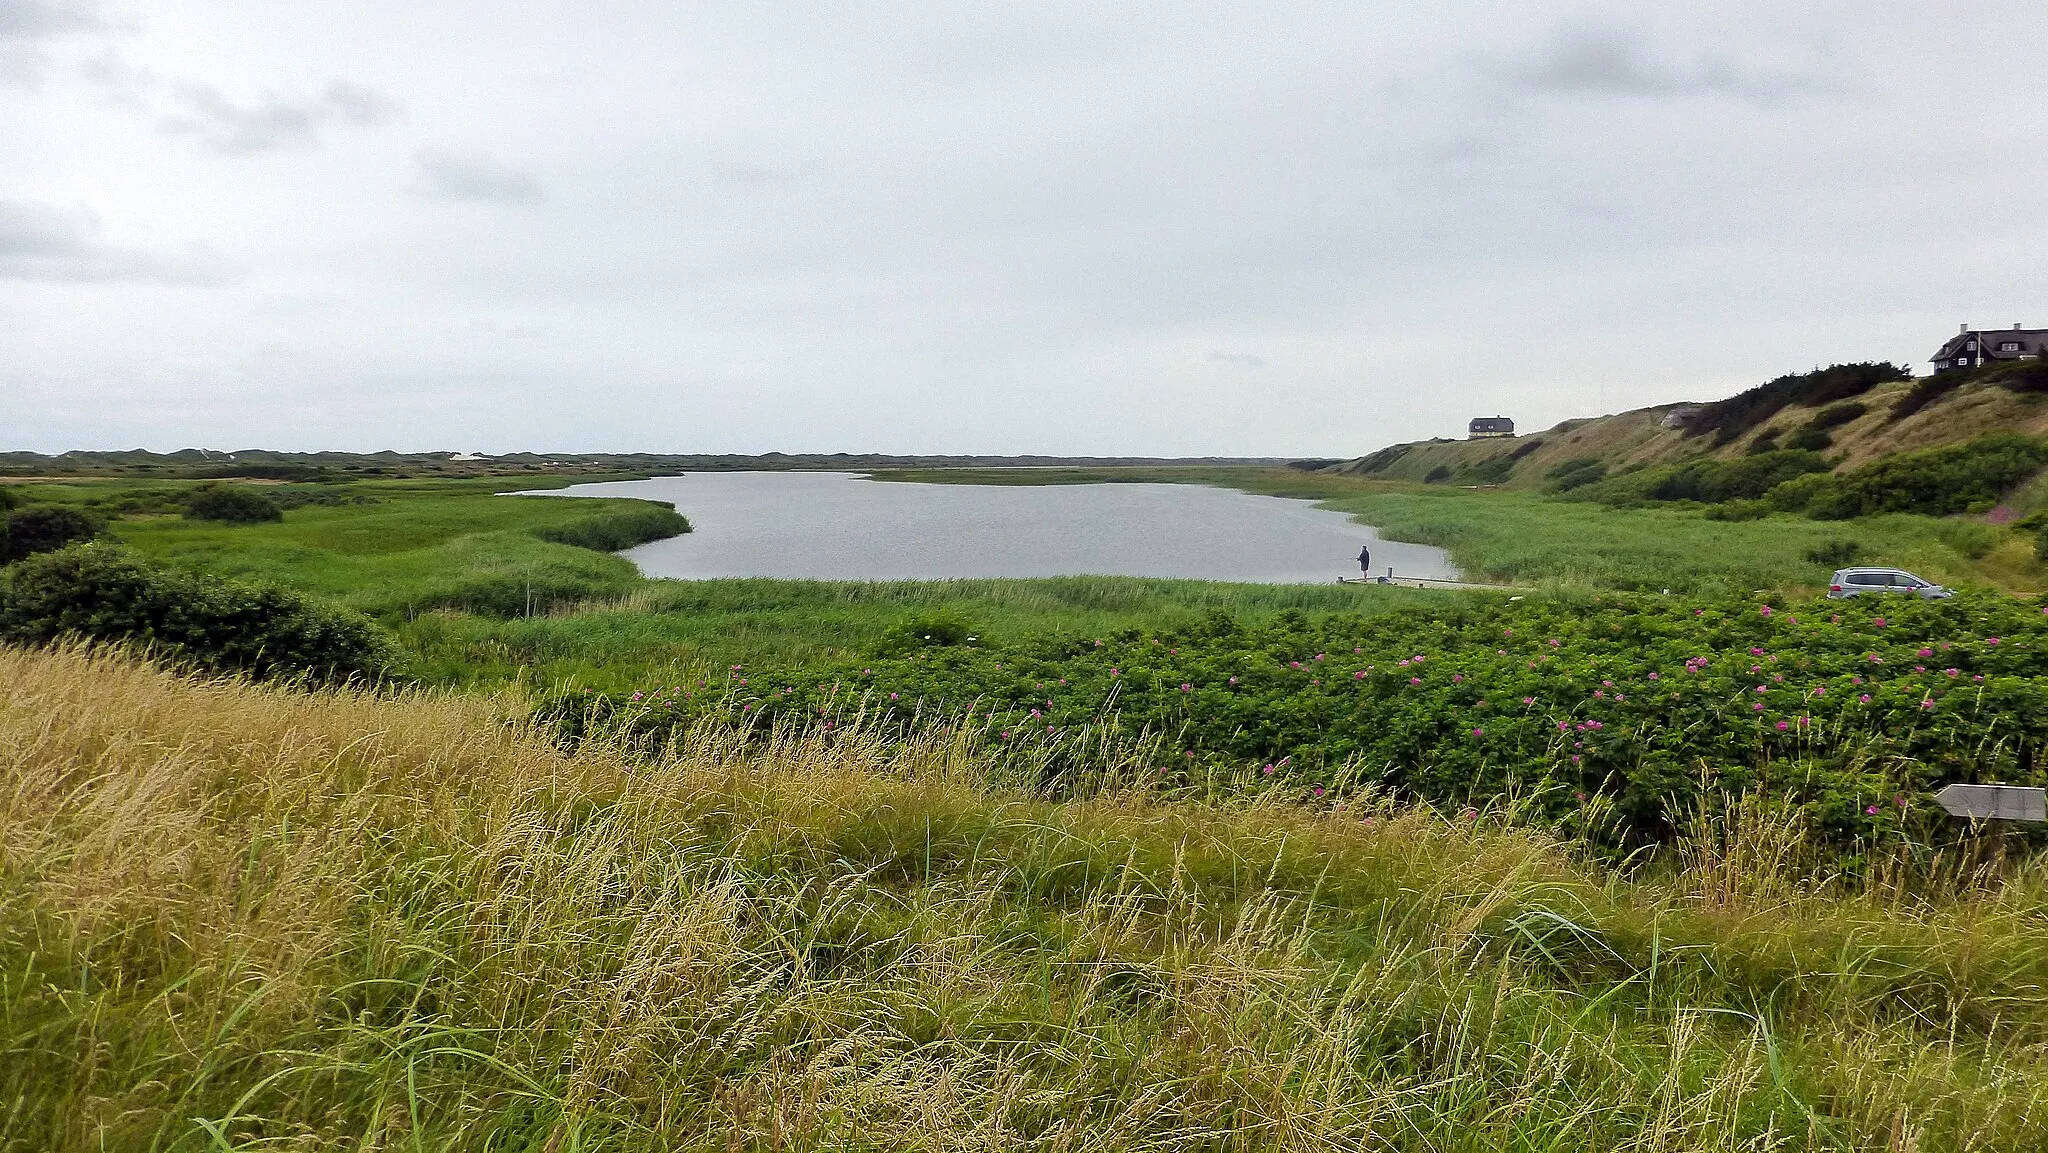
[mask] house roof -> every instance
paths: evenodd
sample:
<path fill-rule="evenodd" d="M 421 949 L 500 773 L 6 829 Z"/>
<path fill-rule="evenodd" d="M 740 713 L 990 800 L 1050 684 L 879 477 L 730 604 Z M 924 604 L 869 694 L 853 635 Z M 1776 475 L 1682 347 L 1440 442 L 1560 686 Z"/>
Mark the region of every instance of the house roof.
<path fill-rule="evenodd" d="M 1932 358 L 1939 361 L 1948 360 L 1962 350 L 1964 344 L 1971 339 L 1979 340 L 1979 352 L 1994 359 L 2025 355 L 2039 355 L 2048 349 L 2048 329 L 1972 329 L 1949 338 Z M 2017 342 L 2023 346 L 2016 352 L 1999 352 L 1998 345 L 2007 342 Z"/>

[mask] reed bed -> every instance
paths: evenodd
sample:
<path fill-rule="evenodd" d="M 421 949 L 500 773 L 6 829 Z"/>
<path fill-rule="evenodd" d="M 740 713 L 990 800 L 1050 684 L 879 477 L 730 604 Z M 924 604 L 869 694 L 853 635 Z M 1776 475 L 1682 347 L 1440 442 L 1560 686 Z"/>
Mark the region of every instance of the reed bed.
<path fill-rule="evenodd" d="M 1056 804 L 954 733 L 886 742 L 856 730 L 750 738 L 703 726 L 649 757 L 585 742 L 571 753 L 521 723 L 523 701 L 430 694 L 313 693 L 175 676 L 114 652 L 0 650 L 0 1150 L 1566 1150 L 2024 1150 L 2048 1147 L 2048 873 L 1988 842 L 1871 869 L 1854 886 L 1802 867 L 1803 830 L 1741 802 L 1711 813 L 1669 858 L 1607 869 L 1556 836 L 1493 814 L 1435 813 L 1364 801 L 1314 811 L 1277 798 L 1201 804 L 1112 787 Z"/>

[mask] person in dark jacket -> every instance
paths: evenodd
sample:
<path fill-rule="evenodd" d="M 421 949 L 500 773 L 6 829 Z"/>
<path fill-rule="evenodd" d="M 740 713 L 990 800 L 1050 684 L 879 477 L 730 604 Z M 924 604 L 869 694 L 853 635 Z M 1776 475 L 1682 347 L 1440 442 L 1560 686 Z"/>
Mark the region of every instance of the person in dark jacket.
<path fill-rule="evenodd" d="M 1371 556 L 1369 546 L 1362 546 L 1358 559 L 1361 569 L 1361 576 L 1369 578 L 1370 574 L 1370 564 Z"/>

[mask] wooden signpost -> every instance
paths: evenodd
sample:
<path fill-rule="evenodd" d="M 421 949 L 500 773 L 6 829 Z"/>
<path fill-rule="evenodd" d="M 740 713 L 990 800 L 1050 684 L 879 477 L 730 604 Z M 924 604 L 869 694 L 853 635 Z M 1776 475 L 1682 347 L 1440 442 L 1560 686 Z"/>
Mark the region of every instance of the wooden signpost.
<path fill-rule="evenodd" d="M 1934 798 L 1949 814 L 1974 820 L 1988 820 L 2048 822 L 2048 791 L 2037 787 L 1973 784 L 1949 784 L 1935 793 Z"/>

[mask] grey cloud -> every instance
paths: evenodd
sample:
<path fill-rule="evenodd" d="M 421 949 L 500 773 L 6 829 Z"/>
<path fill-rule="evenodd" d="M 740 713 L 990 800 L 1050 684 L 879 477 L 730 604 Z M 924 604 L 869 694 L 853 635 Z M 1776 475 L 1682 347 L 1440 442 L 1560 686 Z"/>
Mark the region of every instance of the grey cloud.
<path fill-rule="evenodd" d="M 162 80 L 153 71 L 135 65 L 118 52 L 110 48 L 96 55 L 79 61 L 76 66 L 77 74 L 109 103 L 120 107 L 139 108 L 146 106 L 146 100 L 162 86 Z"/>
<path fill-rule="evenodd" d="M 107 245 L 99 241 L 100 223 L 91 212 L 16 201 L 0 200 L 0 280 L 79 282 L 134 282 L 208 284 L 221 280 L 220 270 L 200 260 L 168 258 L 147 252 Z"/>
<path fill-rule="evenodd" d="M 1717 95 L 1760 103 L 1773 103 L 1819 90 L 1824 86 L 1812 75 L 1742 68 L 1722 54 L 1704 53 L 1685 65 L 1656 58 L 1639 29 L 1599 19 L 1579 19 L 1555 26 L 1541 47 L 1508 59 L 1481 58 L 1481 70 L 1520 89 L 1543 93 L 1650 98 Z"/>
<path fill-rule="evenodd" d="M 399 105 L 374 91 L 337 79 L 317 97 L 286 97 L 269 92 L 250 105 L 237 105 L 214 87 L 203 85 L 182 85 L 176 98 L 186 111 L 162 120 L 165 131 L 195 136 L 209 148 L 228 155 L 243 155 L 316 144 L 321 130 L 336 122 L 365 128 L 388 122 L 399 113 Z"/>
<path fill-rule="evenodd" d="M 52 3 L 41 0 L 0 0 L 0 40 L 34 40 L 70 33 L 96 30 L 104 26 L 92 5 L 76 3 Z"/>
<path fill-rule="evenodd" d="M 427 150 L 415 157 L 421 181 L 416 190 L 423 195 L 442 199 L 512 203 L 536 201 L 542 197 L 541 189 L 533 178 L 487 157 L 476 155 L 461 155 L 438 150 Z"/>
<path fill-rule="evenodd" d="M 50 55 L 39 46 L 42 41 L 71 33 L 94 31 L 104 26 L 90 6 L 76 3 L 49 3 L 36 0 L 0 0 L 0 85 L 32 88 L 40 85 L 50 64 Z"/>

